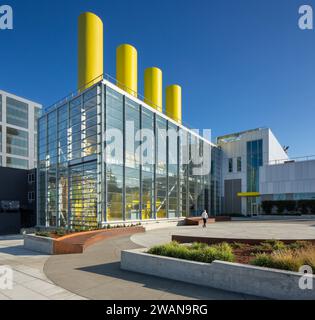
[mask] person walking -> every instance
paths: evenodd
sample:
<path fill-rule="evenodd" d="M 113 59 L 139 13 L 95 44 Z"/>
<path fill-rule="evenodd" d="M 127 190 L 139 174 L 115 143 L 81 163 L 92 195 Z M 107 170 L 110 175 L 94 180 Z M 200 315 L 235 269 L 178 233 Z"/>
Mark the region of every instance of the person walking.
<path fill-rule="evenodd" d="M 206 210 L 204 210 L 202 214 L 203 224 L 203 228 L 206 228 L 207 224 L 207 219 L 209 218 L 208 214 Z"/>

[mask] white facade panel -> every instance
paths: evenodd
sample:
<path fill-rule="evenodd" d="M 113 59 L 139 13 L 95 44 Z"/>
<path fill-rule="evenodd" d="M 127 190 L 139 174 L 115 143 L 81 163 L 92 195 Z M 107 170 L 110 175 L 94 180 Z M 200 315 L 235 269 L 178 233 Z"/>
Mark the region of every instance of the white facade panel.
<path fill-rule="evenodd" d="M 28 100 L 7 92 L 0 90 L 0 95 L 2 99 L 1 109 L 2 116 L 0 120 L 0 124 L 2 131 L 2 150 L 0 150 L 0 155 L 2 159 L 2 163 L 1 166 L 5 167 L 9 166 L 13 168 L 28 169 L 32 169 L 36 167 L 37 157 L 37 150 L 35 150 L 35 138 L 37 134 L 36 122 L 37 115 L 36 117 L 35 110 L 37 109 L 42 110 L 42 105 L 32 101 Z M 27 105 L 27 115 L 24 120 L 27 121 L 27 127 L 21 126 L 17 123 L 10 123 L 8 120 L 9 115 L 7 113 L 7 104 L 8 98 L 23 104 Z M 22 133 L 27 134 L 27 146 L 23 148 L 27 148 L 26 154 L 20 155 L 16 154 L 19 152 L 14 152 L 12 147 L 8 148 L 7 139 L 8 133 L 7 135 L 9 129 L 14 130 Z M 17 144 L 16 149 L 19 150 L 19 146 Z M 8 160 L 12 161 L 10 164 Z"/>
<path fill-rule="evenodd" d="M 315 160 L 311 160 L 309 161 L 293 162 L 280 164 L 276 165 L 270 165 L 264 166 L 260 168 L 260 189 L 262 194 L 284 194 L 307 193 L 315 193 Z"/>

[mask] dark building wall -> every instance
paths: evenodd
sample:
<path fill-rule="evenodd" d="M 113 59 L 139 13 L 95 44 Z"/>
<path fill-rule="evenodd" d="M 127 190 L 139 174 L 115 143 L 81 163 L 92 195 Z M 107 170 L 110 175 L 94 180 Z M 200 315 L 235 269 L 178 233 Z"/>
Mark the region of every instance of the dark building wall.
<path fill-rule="evenodd" d="M 28 183 L 27 185 L 28 171 L 24 170 L 15 169 L 0 167 L 0 201 L 20 201 L 21 207 L 25 207 L 28 205 L 27 201 Z"/>
<path fill-rule="evenodd" d="M 33 227 L 36 223 L 36 170 L 24 170 L 1 167 L 0 168 L 0 234 L 18 233 L 21 227 Z M 15 201 L 19 202 L 19 209 L 13 210 L 8 210 L 1 205 L 1 201 Z M 30 192 L 33 192 L 34 201 L 29 201 L 28 197 Z M 35 181 L 30 181 L 29 176 L 30 172 L 34 174 Z"/>
<path fill-rule="evenodd" d="M 236 195 L 240 192 L 241 192 L 241 179 L 235 179 L 233 180 L 225 180 L 224 183 L 224 213 L 227 214 L 241 214 L 241 198 Z"/>

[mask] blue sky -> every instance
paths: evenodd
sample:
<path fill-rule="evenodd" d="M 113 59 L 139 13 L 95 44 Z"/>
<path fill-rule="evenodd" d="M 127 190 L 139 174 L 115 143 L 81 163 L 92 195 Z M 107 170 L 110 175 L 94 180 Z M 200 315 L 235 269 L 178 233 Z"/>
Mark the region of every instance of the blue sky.
<path fill-rule="evenodd" d="M 76 89 L 77 77 L 77 16 L 84 11 L 91 11 L 99 15 L 104 22 L 105 72 L 115 77 L 115 48 L 122 43 L 130 43 L 137 47 L 139 56 L 139 92 L 143 94 L 143 72 L 145 67 L 158 66 L 163 69 L 164 85 L 179 83 L 183 88 L 183 121 L 195 128 L 211 128 L 214 136 L 265 126 L 270 127 L 283 145 L 290 145 L 290 156 L 314 155 L 315 148 L 315 30 L 302 31 L 298 27 L 298 7 L 303 4 L 315 5 L 315 0 L 187 0 L 183 1 L 173 0 L 121 0 L 117 1 L 107 0 L 22 0 L 0 0 L 0 4 L 12 5 L 14 12 L 14 31 L 0 30 L 0 88 L 42 103 L 47 107 Z"/>

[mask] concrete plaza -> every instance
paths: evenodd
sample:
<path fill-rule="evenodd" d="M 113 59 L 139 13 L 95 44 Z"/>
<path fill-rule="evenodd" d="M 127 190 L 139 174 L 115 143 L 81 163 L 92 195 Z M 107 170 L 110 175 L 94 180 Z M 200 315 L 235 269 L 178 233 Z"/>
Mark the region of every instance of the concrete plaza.
<path fill-rule="evenodd" d="M 4 289 L 0 289 L 0 300 L 71 300 L 84 299 L 69 291 L 57 286 L 45 276 L 43 269 L 45 264 L 49 257 L 49 256 L 23 249 L 23 237 L 19 235 L 15 236 L 0 237 L 0 265 L 10 266 L 13 270 L 13 290 Z"/>
<path fill-rule="evenodd" d="M 173 234 L 181 234 L 203 236 L 237 238 L 256 238 L 269 239 L 273 238 L 298 239 L 315 239 L 315 220 L 309 219 L 290 219 L 283 221 L 241 221 L 225 222 L 208 225 L 207 230 L 199 226 L 193 227 L 172 227 L 147 231 L 146 233 L 129 236 L 122 236 L 103 241 L 89 248 L 82 254 L 55 256 L 48 256 L 25 250 L 22 245 L 23 241 L 21 236 L 0 237 L 0 265 L 10 265 L 14 271 L 14 285 L 13 290 L 0 290 L 0 299 L 27 299 L 31 300 L 54 299 L 82 299 L 109 300 L 113 299 L 122 300 L 138 299 L 142 300 L 163 300 L 174 299 L 178 300 L 191 299 L 206 299 L 210 300 L 221 299 L 255 299 L 255 297 L 178 282 L 120 270 L 120 254 L 122 250 L 144 247 L 150 247 L 154 245 L 169 242 Z"/>

